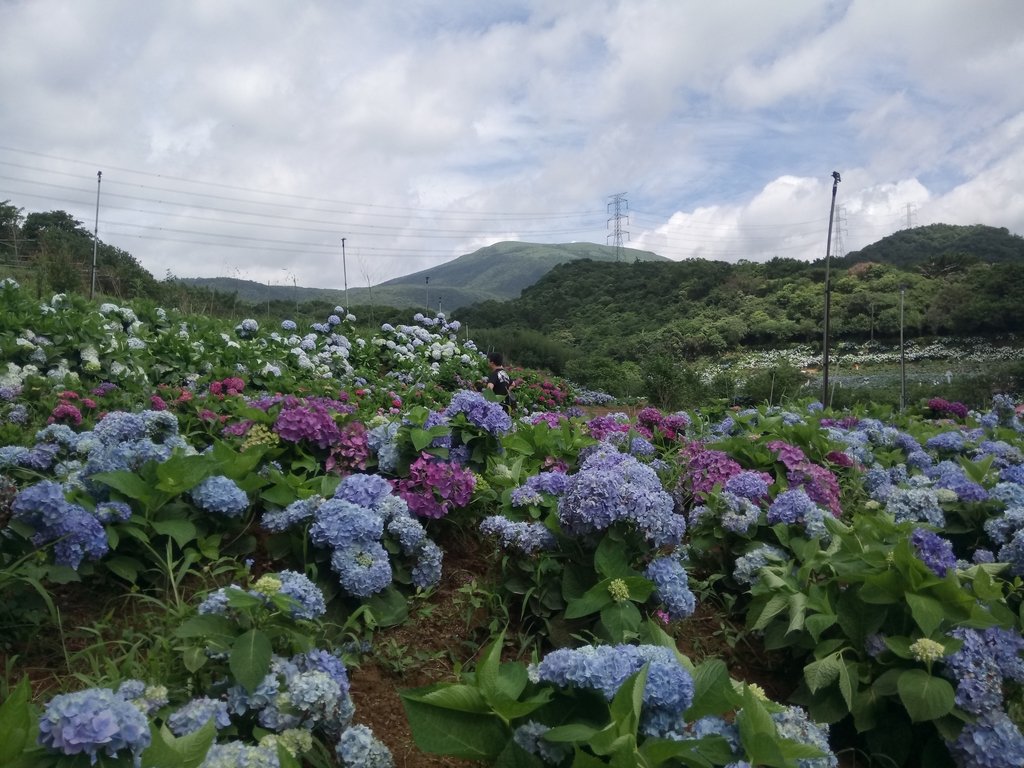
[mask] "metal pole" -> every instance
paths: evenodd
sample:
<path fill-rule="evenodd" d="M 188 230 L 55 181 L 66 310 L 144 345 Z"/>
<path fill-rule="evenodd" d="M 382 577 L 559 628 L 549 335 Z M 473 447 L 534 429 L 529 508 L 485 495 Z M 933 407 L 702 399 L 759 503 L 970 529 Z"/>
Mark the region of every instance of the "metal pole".
<path fill-rule="evenodd" d="M 900 338 L 901 382 L 900 411 L 901 413 L 905 410 L 906 396 L 905 352 L 904 343 L 904 306 L 905 286 L 901 284 L 900 289 Z"/>
<path fill-rule="evenodd" d="M 828 403 L 829 368 L 830 295 L 830 260 L 831 242 L 837 186 L 841 180 L 840 175 L 837 171 L 832 171 L 833 182 L 827 240 L 826 255 L 825 293 L 824 310 L 823 364 L 823 386 L 822 403 L 826 407 Z"/>
<path fill-rule="evenodd" d="M 99 210 L 100 188 L 102 172 L 98 170 L 97 175 L 97 186 L 96 207 L 94 231 L 94 245 L 91 278 L 90 301 L 94 299 L 96 287 L 97 267 L 98 241 L 98 220 Z"/>
<path fill-rule="evenodd" d="M 347 290 L 347 266 L 345 252 L 345 246 L 346 238 L 344 237 L 340 239 L 342 244 L 343 266 L 344 294 L 345 298 L 346 311 L 350 311 L 350 308 Z"/>
<path fill-rule="evenodd" d="M 429 314 L 429 276 L 425 276 L 425 312 Z"/>

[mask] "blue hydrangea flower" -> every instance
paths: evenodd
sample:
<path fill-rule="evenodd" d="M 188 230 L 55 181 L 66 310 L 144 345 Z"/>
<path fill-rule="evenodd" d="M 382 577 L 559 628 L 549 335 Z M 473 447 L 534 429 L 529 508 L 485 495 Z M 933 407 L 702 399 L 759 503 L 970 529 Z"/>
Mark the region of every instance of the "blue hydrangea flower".
<path fill-rule="evenodd" d="M 1024 648 L 1024 638 L 1017 632 L 996 627 L 983 630 L 968 628 L 956 628 L 951 632 L 952 636 L 962 641 L 961 647 L 946 659 L 944 674 L 956 684 L 956 705 L 973 714 L 980 714 L 1001 707 L 1003 698 L 1002 685 L 1004 680 L 1024 681 L 1024 659 L 1019 655 Z"/>
<path fill-rule="evenodd" d="M 1024 485 L 1014 482 L 1001 481 L 992 488 L 989 493 L 989 498 L 1002 502 L 1007 508 L 1018 507 L 1024 507 Z"/>
<path fill-rule="evenodd" d="M 386 746 L 378 740 L 367 726 L 360 724 L 356 724 L 348 727 L 342 734 L 336 748 L 337 756 L 345 768 L 393 768 L 394 762 L 392 755 Z"/>
<path fill-rule="evenodd" d="M 230 726 L 230 718 L 226 702 L 208 697 L 199 697 L 190 701 L 169 715 L 166 723 L 168 727 L 175 735 L 180 736 L 195 732 L 212 719 L 217 730 Z"/>
<path fill-rule="evenodd" d="M 548 494 L 552 496 L 561 496 L 565 491 L 568 481 L 568 476 L 561 472 L 543 472 L 530 476 L 521 486 L 511 491 L 510 500 L 513 507 L 518 507 L 541 504 L 544 500 L 542 494 Z"/>
<path fill-rule="evenodd" d="M 480 524 L 480 530 L 483 535 L 496 537 L 501 547 L 517 551 L 523 554 L 530 555 L 540 551 L 552 550 L 556 547 L 557 541 L 554 535 L 541 523 L 511 521 L 500 515 L 493 515 L 485 518 Z"/>
<path fill-rule="evenodd" d="M 384 528 L 384 522 L 380 515 L 365 507 L 337 498 L 326 500 L 315 512 L 315 521 L 309 531 L 310 539 L 314 544 L 334 549 L 364 542 L 376 542 L 381 538 Z"/>
<path fill-rule="evenodd" d="M 660 646 L 644 645 L 617 645 L 613 646 L 586 646 L 575 649 L 562 648 L 549 653 L 539 664 L 530 666 L 528 673 L 535 682 L 549 682 L 561 687 L 573 685 L 598 691 L 610 701 L 627 678 L 649 663 L 648 674 L 642 697 L 643 706 L 641 728 L 649 735 L 660 735 L 679 727 L 682 723 L 681 714 L 692 704 L 694 693 L 693 680 L 672 649 Z"/>
<path fill-rule="evenodd" d="M 414 586 L 421 589 L 426 589 L 434 587 L 440 582 L 442 567 L 443 552 L 437 544 L 431 540 L 425 538 L 418 552 L 416 561 L 412 569 L 411 576 Z"/>
<path fill-rule="evenodd" d="M 724 530 L 741 535 L 746 533 L 760 522 L 761 511 L 757 504 L 748 498 L 724 490 L 719 496 L 726 505 L 726 509 L 721 516 L 721 525 Z"/>
<path fill-rule="evenodd" d="M 290 503 L 282 510 L 269 510 L 264 513 L 261 522 L 261 527 L 270 532 L 281 532 L 289 529 L 296 525 L 312 518 L 320 505 L 324 502 L 324 498 L 318 495 L 304 499 L 300 499 Z"/>
<path fill-rule="evenodd" d="M 87 754 L 94 765 L 100 753 L 113 757 L 122 752 L 130 753 L 137 761 L 151 742 L 149 726 L 144 714 L 123 697 L 108 689 L 92 688 L 73 693 L 58 695 L 48 702 L 40 719 L 38 740 L 40 745 L 65 755 Z"/>
<path fill-rule="evenodd" d="M 279 768 L 279 764 L 276 745 L 270 744 L 266 745 L 262 744 L 256 745 L 236 740 L 212 744 L 199 768 Z"/>
<path fill-rule="evenodd" d="M 975 723 L 966 723 L 955 741 L 947 742 L 950 753 L 957 765 L 972 768 L 1013 768 L 1024 765 L 1024 736 L 1005 712 L 1001 708 L 981 713 Z"/>
<path fill-rule="evenodd" d="M 791 525 L 798 524 L 803 526 L 808 536 L 825 539 L 829 538 L 827 530 L 824 525 L 824 511 L 811 499 L 803 488 L 799 487 L 788 490 L 778 494 L 769 507 L 767 513 L 767 521 L 769 525 L 783 523 Z"/>
<path fill-rule="evenodd" d="M 563 743 L 550 742 L 543 738 L 545 733 L 551 728 L 541 723 L 530 720 L 516 728 L 513 734 L 513 739 L 515 743 L 528 753 L 538 756 L 546 763 L 556 765 L 561 763 L 572 754 L 572 746 Z"/>
<path fill-rule="evenodd" d="M 245 492 L 239 487 L 235 481 L 224 476 L 215 475 L 205 479 L 191 490 L 190 494 L 194 502 L 201 510 L 218 514 L 231 518 L 241 516 L 249 508 L 249 500 Z"/>
<path fill-rule="evenodd" d="M 386 529 L 388 533 L 397 540 L 403 553 L 408 555 L 414 553 L 420 546 L 426 538 L 426 531 L 420 521 L 407 514 L 393 516 L 387 524 Z"/>
<path fill-rule="evenodd" d="M 772 713 L 771 716 L 776 725 L 780 736 L 820 749 L 825 754 L 821 758 L 804 758 L 797 761 L 799 768 L 838 768 L 838 758 L 832 751 L 828 742 L 829 727 L 824 724 L 817 724 L 810 720 L 806 711 L 799 706 L 790 706 L 779 712 Z"/>
<path fill-rule="evenodd" d="M 662 557 L 654 560 L 649 564 L 644 575 L 655 584 L 656 596 L 665 607 L 672 620 L 685 618 L 693 614 L 696 606 L 695 596 L 688 586 L 688 574 L 680 561 L 673 557 Z"/>
<path fill-rule="evenodd" d="M 281 593 L 287 595 L 295 600 L 297 604 L 292 609 L 293 618 L 311 620 L 326 613 L 326 605 L 323 593 L 308 577 L 301 573 L 285 569 L 277 574 L 281 582 Z"/>
<path fill-rule="evenodd" d="M 353 474 L 344 478 L 335 490 L 334 497 L 361 506 L 374 510 L 384 499 L 392 494 L 393 488 L 390 482 L 380 475 L 372 474 Z"/>
<path fill-rule="evenodd" d="M 923 522 L 937 529 L 945 528 L 945 517 L 934 489 L 926 487 L 916 487 L 914 488 L 895 488 L 886 502 L 886 510 L 891 514 L 897 523 L 908 522 Z"/>
<path fill-rule="evenodd" d="M 336 548 L 331 557 L 331 565 L 338 576 L 341 587 L 350 594 L 359 598 L 365 598 L 383 590 L 391 583 L 393 574 L 386 550 L 376 541 L 352 543 Z"/>
<path fill-rule="evenodd" d="M 787 554 L 781 549 L 775 546 L 761 543 L 747 553 L 737 558 L 734 564 L 733 576 L 738 583 L 751 586 L 758 580 L 761 569 L 769 565 L 785 563 L 788 559 Z"/>
<path fill-rule="evenodd" d="M 958 431 L 948 431 L 934 436 L 928 439 L 925 443 L 926 448 L 942 453 L 947 453 L 958 454 L 964 451 L 966 442 L 962 433 Z"/>

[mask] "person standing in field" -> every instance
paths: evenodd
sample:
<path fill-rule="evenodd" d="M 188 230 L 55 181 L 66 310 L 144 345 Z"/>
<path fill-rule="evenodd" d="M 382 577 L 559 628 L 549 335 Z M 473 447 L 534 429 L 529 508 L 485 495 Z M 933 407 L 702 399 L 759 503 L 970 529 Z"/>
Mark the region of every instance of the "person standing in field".
<path fill-rule="evenodd" d="M 491 372 L 487 378 L 486 383 L 487 388 L 500 398 L 501 405 L 507 412 L 511 414 L 513 402 L 512 396 L 510 392 L 511 384 L 510 376 L 503 366 L 503 355 L 498 352 L 491 352 L 488 356 L 488 362 Z"/>

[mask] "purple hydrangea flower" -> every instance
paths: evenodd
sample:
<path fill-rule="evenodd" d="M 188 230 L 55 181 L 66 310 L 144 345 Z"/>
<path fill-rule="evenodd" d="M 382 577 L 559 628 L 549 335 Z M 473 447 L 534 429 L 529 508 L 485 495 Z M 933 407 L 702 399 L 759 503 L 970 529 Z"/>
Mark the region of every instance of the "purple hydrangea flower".
<path fill-rule="evenodd" d="M 723 487 L 724 491 L 757 503 L 768 498 L 769 487 L 773 480 L 769 474 L 752 470 L 743 470 L 727 479 Z"/>
<path fill-rule="evenodd" d="M 629 523 L 642 533 L 654 546 L 679 545 L 685 530 L 685 518 L 674 513 L 674 504 L 671 496 L 664 491 L 656 471 L 633 457 L 623 454 L 609 446 L 592 452 L 583 462 L 578 472 L 567 477 L 565 491 L 558 503 L 558 517 L 560 525 L 571 536 L 582 536 L 604 530 L 619 521 Z"/>
<path fill-rule="evenodd" d="M 475 426 L 495 436 L 499 436 L 508 433 L 512 427 L 512 420 L 500 403 L 487 400 L 482 394 L 473 390 L 460 390 L 454 394 L 444 413 L 449 418 L 462 413 L 468 421 Z"/>
<path fill-rule="evenodd" d="M 949 570 L 956 568 L 956 559 L 951 542 L 935 533 L 923 528 L 915 528 L 911 535 L 911 542 L 918 556 L 930 570 L 940 577 L 944 577 Z"/>
<path fill-rule="evenodd" d="M 780 523 L 791 525 L 802 525 L 809 537 L 828 538 L 828 532 L 823 523 L 824 515 L 822 510 L 810 497 L 804 488 L 800 487 L 782 492 L 776 497 L 768 508 L 767 521 L 769 525 Z"/>

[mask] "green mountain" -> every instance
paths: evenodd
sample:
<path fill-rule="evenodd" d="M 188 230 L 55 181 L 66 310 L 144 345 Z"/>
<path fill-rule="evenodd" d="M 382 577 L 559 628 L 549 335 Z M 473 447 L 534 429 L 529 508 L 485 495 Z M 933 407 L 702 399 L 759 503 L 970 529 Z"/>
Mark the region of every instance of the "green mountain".
<path fill-rule="evenodd" d="M 447 312 L 485 301 L 501 301 L 517 298 L 524 289 L 535 283 L 557 265 L 580 259 L 607 262 L 669 261 L 665 257 L 646 251 L 588 243 L 542 244 L 515 242 L 500 242 L 445 263 L 368 288 L 349 287 L 348 300 L 352 306 L 371 304 L 401 308 L 429 306 L 431 310 L 441 309 Z M 221 293 L 236 293 L 239 300 L 256 303 L 278 300 L 292 302 L 321 301 L 345 305 L 345 290 L 261 284 L 253 281 L 230 278 L 182 278 L 183 282 L 199 286 Z"/>
<path fill-rule="evenodd" d="M 995 263 L 1024 260 L 1024 237 L 1011 233 L 1005 228 L 998 228 L 985 225 L 961 225 L 933 224 L 899 231 L 861 249 L 846 254 L 839 262 L 851 265 L 862 262 L 873 262 L 889 264 L 897 267 L 941 274 L 952 270 L 947 267 L 958 265 L 962 267 L 976 262 Z"/>

